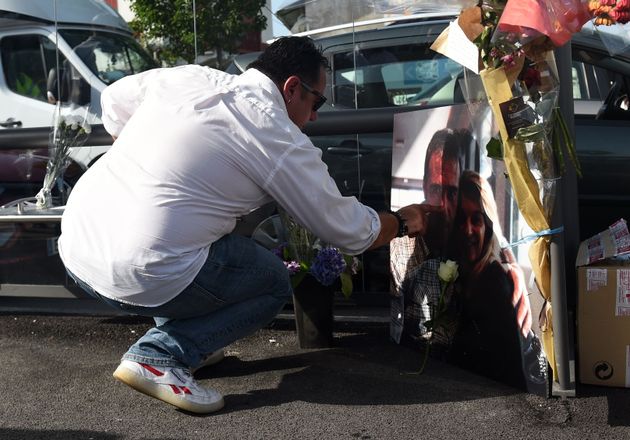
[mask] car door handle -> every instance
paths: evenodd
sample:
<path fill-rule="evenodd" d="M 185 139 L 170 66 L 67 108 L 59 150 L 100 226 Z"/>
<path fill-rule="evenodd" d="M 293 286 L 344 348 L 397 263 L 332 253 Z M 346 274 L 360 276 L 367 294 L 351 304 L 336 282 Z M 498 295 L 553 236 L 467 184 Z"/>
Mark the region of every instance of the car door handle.
<path fill-rule="evenodd" d="M 17 127 L 21 127 L 23 122 L 15 120 L 14 118 L 10 117 L 4 121 L 0 122 L 0 127 L 6 128 Z"/>

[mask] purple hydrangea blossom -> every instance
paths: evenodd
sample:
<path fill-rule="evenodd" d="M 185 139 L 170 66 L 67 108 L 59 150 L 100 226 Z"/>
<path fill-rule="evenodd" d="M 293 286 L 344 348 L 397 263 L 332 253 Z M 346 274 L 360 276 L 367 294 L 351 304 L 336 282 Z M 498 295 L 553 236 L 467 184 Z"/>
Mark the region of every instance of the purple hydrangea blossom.
<path fill-rule="evenodd" d="M 337 248 L 328 247 L 320 250 L 315 257 L 309 271 L 322 285 L 327 286 L 331 285 L 340 275 L 344 271 L 346 264 L 342 254 Z"/>

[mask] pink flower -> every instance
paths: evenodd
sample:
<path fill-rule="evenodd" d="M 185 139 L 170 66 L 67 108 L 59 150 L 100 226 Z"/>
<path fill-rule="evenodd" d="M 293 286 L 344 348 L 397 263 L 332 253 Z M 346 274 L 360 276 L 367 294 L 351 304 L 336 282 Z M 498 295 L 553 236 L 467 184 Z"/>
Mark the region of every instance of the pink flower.
<path fill-rule="evenodd" d="M 541 85 L 541 77 L 540 73 L 536 68 L 529 67 L 524 70 L 524 73 L 522 79 L 525 83 L 528 89 L 532 88 L 532 87 Z"/>
<path fill-rule="evenodd" d="M 513 67 L 515 64 L 514 58 L 513 54 L 508 54 L 501 57 L 501 61 L 504 62 L 502 63 L 508 67 Z"/>

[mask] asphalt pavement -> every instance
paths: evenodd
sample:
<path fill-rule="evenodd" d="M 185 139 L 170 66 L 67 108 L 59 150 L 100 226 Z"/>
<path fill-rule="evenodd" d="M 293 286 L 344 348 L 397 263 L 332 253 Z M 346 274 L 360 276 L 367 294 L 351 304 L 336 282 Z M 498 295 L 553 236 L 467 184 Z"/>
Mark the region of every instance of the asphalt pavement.
<path fill-rule="evenodd" d="M 277 319 L 270 326 L 228 347 L 225 361 L 199 371 L 196 376 L 205 385 L 214 387 L 224 394 L 226 406 L 220 412 L 204 416 L 192 415 L 132 390 L 111 378 L 120 356 L 151 324 L 145 318 L 30 315 L 5 315 L 0 315 L 0 439 L 104 439 L 362 439 L 630 439 L 630 389 L 579 386 L 575 398 L 545 398 L 529 395 L 431 358 L 423 374 L 416 374 L 422 359 L 421 350 L 395 345 L 389 341 L 386 322 L 336 322 L 334 348 L 315 350 L 299 349 L 291 319 Z"/>

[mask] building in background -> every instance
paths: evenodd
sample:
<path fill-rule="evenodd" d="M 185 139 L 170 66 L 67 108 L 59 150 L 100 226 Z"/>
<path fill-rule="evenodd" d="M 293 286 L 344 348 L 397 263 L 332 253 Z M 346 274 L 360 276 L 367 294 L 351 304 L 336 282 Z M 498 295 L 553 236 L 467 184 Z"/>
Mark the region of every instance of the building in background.
<path fill-rule="evenodd" d="M 286 0 L 276 12 L 277 19 L 292 33 L 307 32 L 352 23 L 365 22 L 371 20 L 395 19 L 404 16 L 409 16 L 420 13 L 435 12 L 454 8 L 458 10 L 461 8 L 461 0 L 443 0 L 433 3 L 414 0 L 382 0 L 360 1 L 336 0 Z M 347 32 L 347 30 L 332 30 L 331 34 Z M 378 27 L 380 24 L 374 23 L 372 27 Z M 362 28 L 367 29 L 369 25 Z"/>

